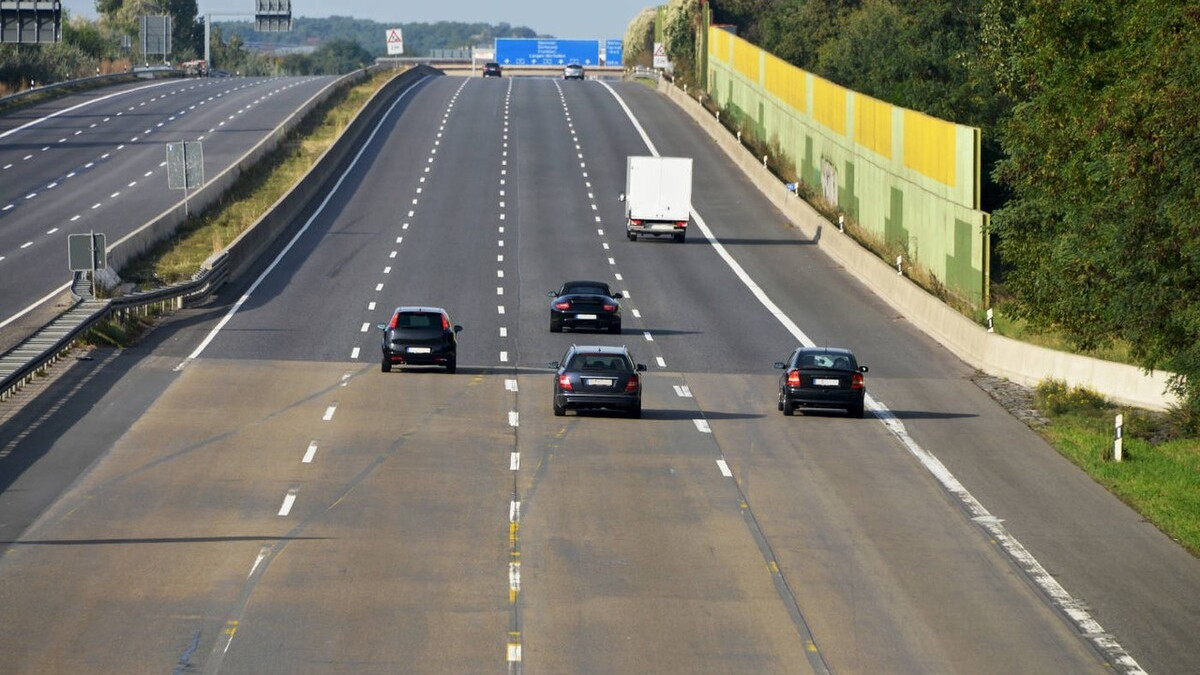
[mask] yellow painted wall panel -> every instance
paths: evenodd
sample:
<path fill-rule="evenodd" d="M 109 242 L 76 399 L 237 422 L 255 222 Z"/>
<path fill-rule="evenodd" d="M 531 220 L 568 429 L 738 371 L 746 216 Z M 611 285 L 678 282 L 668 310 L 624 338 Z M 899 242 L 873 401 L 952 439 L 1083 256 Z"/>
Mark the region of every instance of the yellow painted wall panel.
<path fill-rule="evenodd" d="M 728 31 L 713 27 L 709 27 L 709 58 L 722 63 L 730 63 L 733 36 Z"/>
<path fill-rule="evenodd" d="M 845 135 L 846 131 L 846 116 L 847 90 L 843 87 L 813 75 L 813 117 L 817 122 L 836 134 Z"/>
<path fill-rule="evenodd" d="M 955 141 L 956 125 L 915 111 L 904 109 L 904 153 L 903 160 L 905 166 L 947 186 L 954 187 L 956 183 L 956 145 Z"/>
<path fill-rule="evenodd" d="M 755 84 L 760 82 L 760 55 L 762 50 L 750 43 L 732 35 L 734 41 L 733 46 L 734 69 Z"/>
<path fill-rule="evenodd" d="M 892 155 L 892 125 L 893 105 L 862 94 L 854 93 L 855 141 L 879 155 L 890 159 Z"/>
<path fill-rule="evenodd" d="M 806 79 L 804 71 L 771 54 L 767 53 L 764 58 L 765 72 L 765 85 L 768 91 L 794 110 L 806 114 L 808 111 Z"/>

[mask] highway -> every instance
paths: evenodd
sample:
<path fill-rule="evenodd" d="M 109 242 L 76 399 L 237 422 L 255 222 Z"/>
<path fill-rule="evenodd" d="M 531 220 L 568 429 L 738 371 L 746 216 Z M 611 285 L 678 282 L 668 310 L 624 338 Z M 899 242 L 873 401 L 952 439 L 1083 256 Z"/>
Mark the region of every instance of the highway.
<path fill-rule="evenodd" d="M 1105 659 L 1124 650 L 1148 673 L 1200 672 L 1200 563 L 1078 471 L 974 384 L 971 370 L 915 329 L 791 228 L 681 112 L 642 83 L 433 77 L 400 95 L 356 161 L 295 234 L 264 257 L 261 271 L 229 285 L 207 306 L 180 311 L 132 349 L 99 351 L 72 366 L 34 402 L 0 421 L 0 673 L 1136 673 Z M 551 415 L 549 363 L 571 343 L 624 344 L 646 365 L 643 420 L 603 414 Z M 864 421 L 824 412 L 785 418 L 776 409 L 774 363 L 796 346 L 799 337 L 856 351 L 877 405 Z M 626 155 L 653 153 L 694 157 L 696 224 L 686 243 L 625 240 L 620 202 Z M 457 375 L 417 369 L 380 373 L 378 325 L 400 304 L 442 305 L 462 326 Z M 626 294 L 622 335 L 548 332 L 547 292 L 576 277 L 604 279 Z M 999 522 L 1069 595 L 1056 598 L 1026 572 L 990 526 Z M 922 453 L 932 456 L 989 515 L 976 516 Z M 1080 612 L 1103 627 L 1104 636 L 1079 634 Z"/>
<path fill-rule="evenodd" d="M 329 77 L 282 78 L 213 78 L 148 81 L 103 88 L 48 101 L 0 117 L 0 290 L 0 328 L 11 337 L 18 333 L 16 322 L 39 303 L 41 323 L 54 309 L 52 302 L 70 280 L 66 255 L 68 234 L 102 232 L 111 248 L 119 239 L 183 199 L 182 190 L 167 189 L 165 144 L 179 140 L 202 142 L 205 178 L 211 180 L 333 79 Z M 11 347 L 12 340 L 0 339 L 0 349 Z"/>

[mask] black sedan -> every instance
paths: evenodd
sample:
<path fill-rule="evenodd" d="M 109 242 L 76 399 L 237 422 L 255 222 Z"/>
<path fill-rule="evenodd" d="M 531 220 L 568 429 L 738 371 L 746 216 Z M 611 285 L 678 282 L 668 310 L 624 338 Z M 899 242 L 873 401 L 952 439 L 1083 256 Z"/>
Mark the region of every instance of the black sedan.
<path fill-rule="evenodd" d="M 453 324 L 446 310 L 437 307 L 404 306 L 396 308 L 389 324 L 379 324 L 378 328 L 383 332 L 381 372 L 390 372 L 394 365 L 442 366 L 449 373 L 456 372 L 457 343 L 456 334 L 462 330 L 462 326 Z"/>
<path fill-rule="evenodd" d="M 864 403 L 866 388 L 864 375 L 869 369 L 858 364 L 856 358 L 849 350 L 829 347 L 802 347 L 795 350 L 786 362 L 776 362 L 773 367 L 785 370 L 779 380 L 778 408 L 787 416 L 791 416 L 797 407 L 845 409 L 850 416 L 861 418 L 864 416 Z"/>
<path fill-rule="evenodd" d="M 559 290 L 546 293 L 552 299 L 550 303 L 550 332 L 561 332 L 563 328 L 603 330 L 613 333 L 621 333 L 621 315 L 620 306 L 617 300 L 622 297 L 621 293 L 612 291 L 605 282 L 579 280 L 565 282 Z"/>
<path fill-rule="evenodd" d="M 625 347 L 603 346 L 581 346 L 573 345 L 566 352 L 560 361 L 551 362 L 549 366 L 556 369 L 553 388 L 553 412 L 555 416 L 564 416 L 568 409 L 616 410 L 625 412 L 636 418 L 641 417 L 641 379 L 638 373 L 646 371 L 646 366 L 635 362 Z"/>

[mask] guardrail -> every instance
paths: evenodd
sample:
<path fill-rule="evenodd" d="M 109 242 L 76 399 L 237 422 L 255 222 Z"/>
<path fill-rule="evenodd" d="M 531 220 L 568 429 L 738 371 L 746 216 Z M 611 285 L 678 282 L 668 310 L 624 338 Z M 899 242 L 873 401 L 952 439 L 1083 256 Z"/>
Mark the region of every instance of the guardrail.
<path fill-rule="evenodd" d="M 0 402 L 6 401 L 17 391 L 64 357 L 91 328 L 114 315 L 121 320 L 134 313 L 148 314 L 155 309 L 177 309 L 202 301 L 228 280 L 246 270 L 279 236 L 293 227 L 296 217 L 314 196 L 336 167 L 345 161 L 369 127 L 369 123 L 384 110 L 387 97 L 393 92 L 411 85 L 434 70 L 420 67 L 408 71 L 381 88 L 339 138 L 317 161 L 316 165 L 303 177 L 260 218 L 224 250 L 205 261 L 197 274 L 189 281 L 164 288 L 102 300 L 92 299 L 81 275 L 77 274 L 72 289 L 76 302 L 72 307 L 0 357 Z M 348 82 L 363 77 L 360 72 L 338 80 Z M 281 127 L 298 123 L 292 116 Z M 243 157 L 250 156 L 260 149 L 256 146 Z"/>
<path fill-rule="evenodd" d="M 228 279 L 230 268 L 228 255 L 223 252 L 206 261 L 205 266 L 190 281 L 146 292 L 130 294 L 111 299 L 98 300 L 79 294 L 75 289 L 80 288 L 85 280 L 81 273 L 77 273 L 73 291 L 77 302 L 74 306 L 0 358 L 0 402 L 8 400 L 14 393 L 40 375 L 74 348 L 81 338 L 96 325 L 114 316 L 122 321 L 134 314 L 146 315 L 156 310 L 179 309 L 193 301 L 201 301 Z"/>
<path fill-rule="evenodd" d="M 45 93 L 63 90 L 83 89 L 146 78 L 171 77 L 180 77 L 184 75 L 183 71 L 171 69 L 160 69 L 158 70 L 135 70 L 127 72 L 108 74 L 70 80 L 32 88 L 10 95 L 0 97 L 0 109 L 19 104 L 25 99 L 32 98 Z"/>

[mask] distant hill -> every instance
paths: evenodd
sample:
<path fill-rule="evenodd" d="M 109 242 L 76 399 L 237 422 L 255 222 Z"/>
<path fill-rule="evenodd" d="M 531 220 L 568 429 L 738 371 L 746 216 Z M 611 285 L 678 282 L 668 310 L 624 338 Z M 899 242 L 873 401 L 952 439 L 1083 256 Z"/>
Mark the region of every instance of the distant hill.
<path fill-rule="evenodd" d="M 325 18 L 296 17 L 293 21 L 293 30 L 289 32 L 256 32 L 250 22 L 213 22 L 226 38 L 236 35 L 251 49 L 265 51 L 299 51 L 338 39 L 354 41 L 376 56 L 386 55 L 385 30 L 399 26 L 403 32 L 405 56 L 428 56 L 432 50 L 459 49 L 492 44 L 495 38 L 525 38 L 554 37 L 539 34 L 527 27 L 513 27 L 506 23 L 497 24 L 450 22 L 422 23 L 380 23 L 372 20 L 338 16 Z"/>

